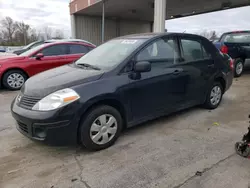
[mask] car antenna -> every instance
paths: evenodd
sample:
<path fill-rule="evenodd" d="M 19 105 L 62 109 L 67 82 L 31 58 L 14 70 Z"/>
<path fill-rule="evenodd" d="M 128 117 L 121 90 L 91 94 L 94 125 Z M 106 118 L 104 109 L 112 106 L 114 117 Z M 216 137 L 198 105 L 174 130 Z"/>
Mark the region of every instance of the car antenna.
<path fill-rule="evenodd" d="M 185 30 L 183 33 L 185 33 L 187 31 Z"/>

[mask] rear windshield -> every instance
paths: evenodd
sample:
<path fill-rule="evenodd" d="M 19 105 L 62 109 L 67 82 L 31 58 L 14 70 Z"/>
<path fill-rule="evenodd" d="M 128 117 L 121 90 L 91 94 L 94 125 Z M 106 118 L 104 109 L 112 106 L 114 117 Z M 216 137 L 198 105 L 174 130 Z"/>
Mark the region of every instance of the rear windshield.
<path fill-rule="evenodd" d="M 250 33 L 230 33 L 232 34 L 227 34 L 222 37 L 222 41 L 224 42 L 233 43 L 250 43 Z"/>

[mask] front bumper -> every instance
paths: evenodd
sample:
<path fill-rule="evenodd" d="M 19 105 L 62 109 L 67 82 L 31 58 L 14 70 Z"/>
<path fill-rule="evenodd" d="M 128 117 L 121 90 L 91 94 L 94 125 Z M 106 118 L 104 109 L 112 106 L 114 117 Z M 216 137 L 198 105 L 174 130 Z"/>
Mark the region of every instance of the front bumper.
<path fill-rule="evenodd" d="M 80 116 L 78 116 L 77 112 L 79 108 L 79 104 L 76 102 L 69 105 L 65 107 L 55 111 L 43 112 L 28 110 L 22 108 L 16 105 L 14 100 L 11 105 L 11 109 L 12 115 L 16 121 L 16 126 L 19 132 L 33 140 L 45 142 L 47 144 L 56 145 L 77 144 L 77 131 L 80 119 Z"/>

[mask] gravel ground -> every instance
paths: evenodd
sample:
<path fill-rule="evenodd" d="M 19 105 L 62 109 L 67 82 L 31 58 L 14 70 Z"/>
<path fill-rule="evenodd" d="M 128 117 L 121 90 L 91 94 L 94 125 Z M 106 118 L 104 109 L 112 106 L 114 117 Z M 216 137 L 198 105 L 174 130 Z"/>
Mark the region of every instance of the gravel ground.
<path fill-rule="evenodd" d="M 155 120 L 125 131 L 116 144 L 110 148 L 99 152 L 89 152 L 79 147 L 53 147 L 34 142 L 23 136 L 16 130 L 15 123 L 10 114 L 10 104 L 17 92 L 0 91 L 0 112 L 1 116 L 0 131 L 0 188 L 78 188 L 150 188 L 154 187 L 165 188 L 232 188 L 247 188 L 250 184 L 250 160 L 242 158 L 236 155 L 234 149 L 234 143 L 239 140 L 246 131 L 248 126 L 248 116 L 250 112 L 250 72 L 246 72 L 241 78 L 235 79 L 232 87 L 225 95 L 222 103 L 218 109 L 211 111 L 196 107 Z M 220 125 L 215 126 L 214 121 Z"/>

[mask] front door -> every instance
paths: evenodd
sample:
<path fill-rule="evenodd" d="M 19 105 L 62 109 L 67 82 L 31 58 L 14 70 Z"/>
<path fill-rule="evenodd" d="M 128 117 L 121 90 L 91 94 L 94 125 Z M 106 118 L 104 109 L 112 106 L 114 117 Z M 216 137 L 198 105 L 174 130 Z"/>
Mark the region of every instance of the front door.
<path fill-rule="evenodd" d="M 143 50 L 137 54 L 136 59 L 135 57 L 136 62 L 141 61 L 149 61 L 152 67 L 150 72 L 141 73 L 140 78 L 135 79 L 131 79 L 129 88 L 131 109 L 134 119 L 141 119 L 146 118 L 149 116 L 156 116 L 161 113 L 168 111 L 173 111 L 183 99 L 185 95 L 186 86 L 188 81 L 186 75 L 183 71 L 183 69 L 178 67 L 179 57 L 179 51 L 177 47 L 177 43 L 175 37 L 170 37 L 166 38 L 162 38 L 158 39 L 147 46 Z"/>
<path fill-rule="evenodd" d="M 33 59 L 33 61 L 29 64 L 29 68 L 32 76 L 33 75 L 34 75 L 41 72 L 54 68 L 70 63 L 68 57 L 68 49 L 66 45 L 62 44 L 57 44 L 52 46 L 46 47 L 37 53 L 41 53 L 45 56 L 43 58 L 37 59 L 36 58 L 36 53 L 33 57 L 29 57 Z"/>

